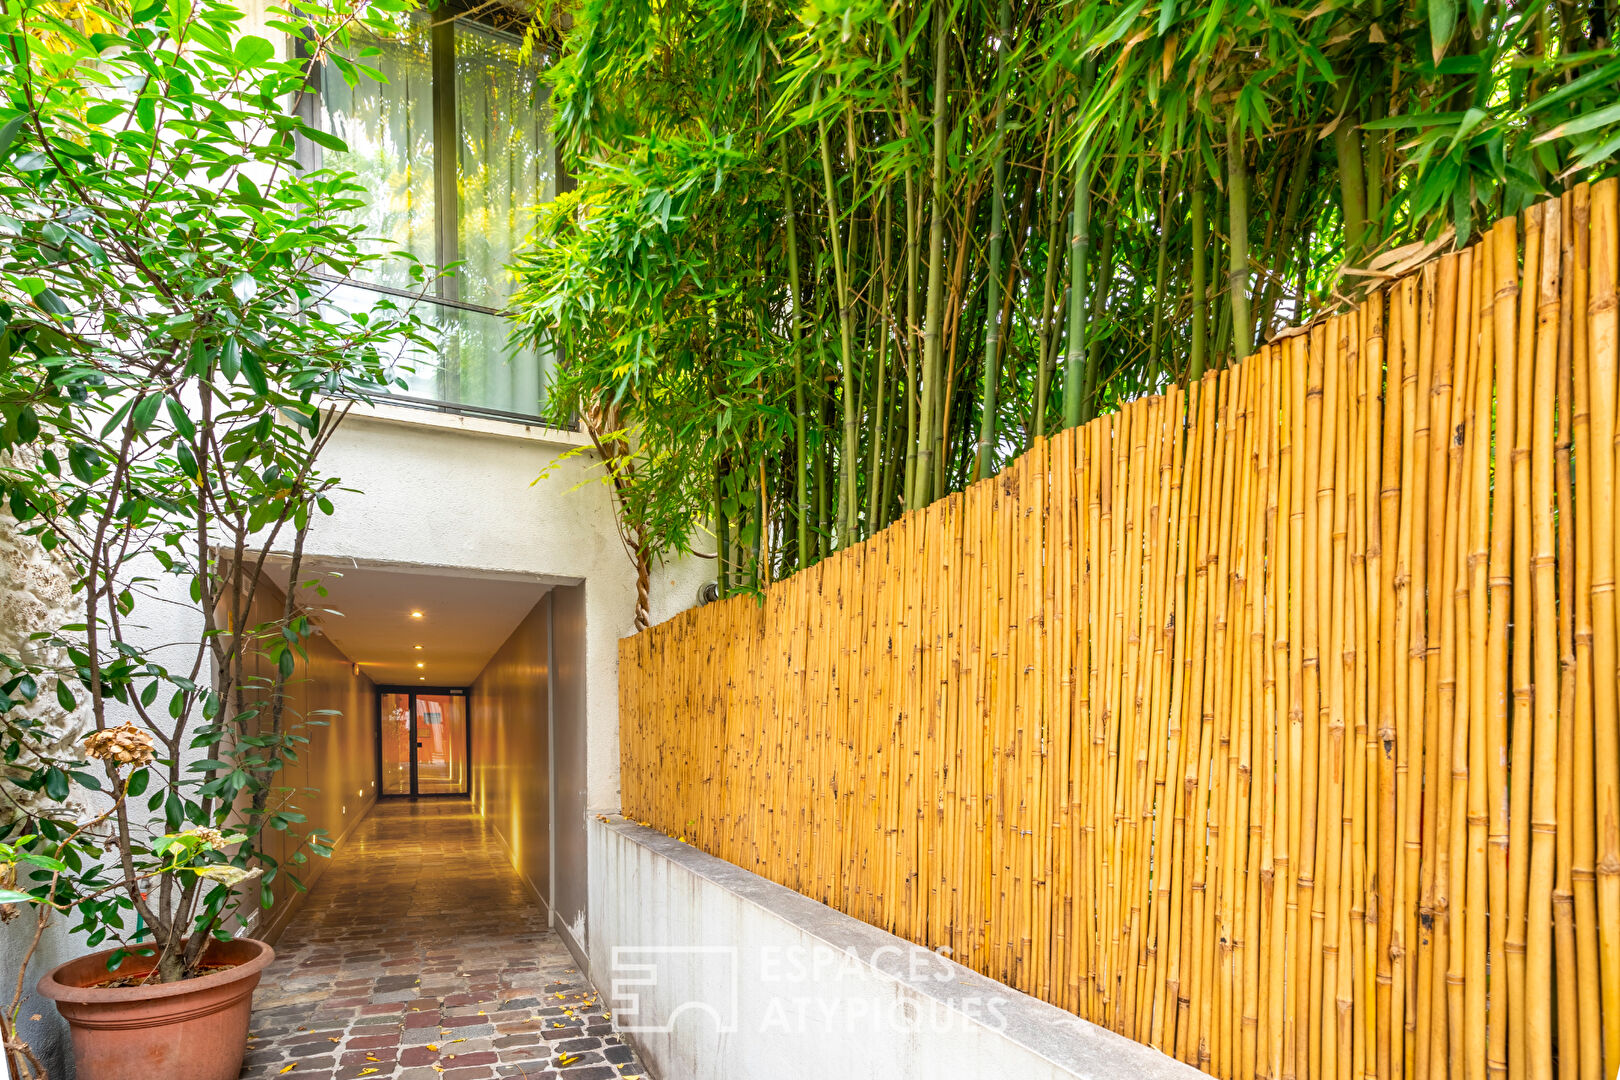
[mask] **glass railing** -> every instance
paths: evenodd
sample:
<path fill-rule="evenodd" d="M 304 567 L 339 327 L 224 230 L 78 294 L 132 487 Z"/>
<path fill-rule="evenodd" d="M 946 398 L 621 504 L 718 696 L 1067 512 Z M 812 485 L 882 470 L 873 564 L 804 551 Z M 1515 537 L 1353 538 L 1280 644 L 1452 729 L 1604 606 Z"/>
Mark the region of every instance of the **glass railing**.
<path fill-rule="evenodd" d="M 368 310 L 385 294 L 399 303 L 415 301 L 430 343 L 405 350 L 394 362 L 392 374 L 405 385 L 394 385 L 384 397 L 414 406 L 518 420 L 572 430 L 574 426 L 545 419 L 549 378 L 554 358 L 550 352 L 511 346 L 511 324 L 506 316 L 492 308 L 370 284 L 333 281 L 328 305 L 348 314 Z"/>

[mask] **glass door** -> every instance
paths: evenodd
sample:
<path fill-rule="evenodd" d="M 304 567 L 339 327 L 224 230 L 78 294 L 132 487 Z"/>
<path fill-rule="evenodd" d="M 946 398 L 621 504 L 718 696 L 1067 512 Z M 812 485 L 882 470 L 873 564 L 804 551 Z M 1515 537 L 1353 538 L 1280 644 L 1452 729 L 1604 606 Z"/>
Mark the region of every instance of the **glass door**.
<path fill-rule="evenodd" d="M 379 693 L 378 732 L 380 793 L 385 796 L 458 795 L 468 792 L 468 760 L 470 748 L 465 689 L 385 689 Z"/>

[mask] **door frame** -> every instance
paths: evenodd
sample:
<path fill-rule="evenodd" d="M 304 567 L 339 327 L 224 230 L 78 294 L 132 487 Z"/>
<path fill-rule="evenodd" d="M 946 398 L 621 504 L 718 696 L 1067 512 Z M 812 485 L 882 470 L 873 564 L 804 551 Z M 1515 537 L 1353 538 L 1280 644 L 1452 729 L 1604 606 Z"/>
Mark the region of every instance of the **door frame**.
<path fill-rule="evenodd" d="M 468 798 L 471 793 L 472 765 L 472 712 L 470 687 L 458 687 L 394 685 L 378 685 L 374 691 L 375 775 L 379 799 L 453 798 Z M 416 697 L 420 695 L 461 697 L 464 701 L 465 721 L 464 725 L 466 773 L 464 791 L 419 793 L 418 787 L 416 747 L 417 735 L 417 718 Z M 410 791 L 406 793 L 389 793 L 384 791 L 383 776 L 383 729 L 381 699 L 386 694 L 408 695 L 408 709 L 410 721 L 410 741 L 412 748 L 410 775 Z"/>

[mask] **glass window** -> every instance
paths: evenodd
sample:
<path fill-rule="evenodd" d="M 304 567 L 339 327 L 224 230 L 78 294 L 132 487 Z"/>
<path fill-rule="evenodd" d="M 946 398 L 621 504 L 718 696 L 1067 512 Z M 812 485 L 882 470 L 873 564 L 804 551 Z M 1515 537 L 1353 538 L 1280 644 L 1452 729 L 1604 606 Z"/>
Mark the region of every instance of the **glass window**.
<path fill-rule="evenodd" d="M 536 105 L 547 93 L 534 66 L 520 59 L 520 43 L 513 39 L 458 23 L 455 27 L 455 68 L 458 123 L 458 233 L 464 266 L 457 275 L 461 300 L 501 309 L 511 294 L 512 280 L 506 268 L 528 232 L 534 207 L 554 198 L 554 156 L 548 128 L 550 111 Z"/>
<path fill-rule="evenodd" d="M 371 46 L 381 52 L 364 60 L 383 73 L 386 83 L 363 79 L 351 87 L 330 63 L 323 72 L 317 125 L 344 140 L 347 152 L 322 150 L 320 165 L 353 173 L 372 198 L 352 215 L 364 227 L 374 250 L 404 249 L 431 266 L 438 264 L 435 188 L 431 32 L 426 20 L 413 19 L 404 24 L 398 37 L 387 41 L 368 35 L 357 35 L 354 52 Z M 404 289 L 411 282 L 397 266 L 390 275 L 384 263 L 383 276 L 374 278 L 375 283 Z"/>
<path fill-rule="evenodd" d="M 351 56 L 370 46 L 379 52 L 359 59 L 382 72 L 387 82 L 364 81 L 351 88 L 331 63 L 320 74 L 315 123 L 345 140 L 347 152 L 314 150 L 316 164 L 352 172 L 374 197 L 353 213 L 380 250 L 402 248 L 429 265 L 463 264 L 435 285 L 428 317 L 436 344 L 430 352 L 402 359 L 397 373 L 408 385 L 401 393 L 413 398 L 531 416 L 542 414 L 551 355 L 509 346 L 510 325 L 501 314 L 515 285 L 507 266 L 527 236 L 535 208 L 555 195 L 555 156 L 549 130 L 550 114 L 538 64 L 522 59 L 519 40 L 463 18 L 437 26 L 420 15 L 404 21 L 395 37 L 356 40 Z M 339 304 L 364 308 L 376 293 L 363 287 L 408 288 L 407 276 L 395 268 L 343 289 Z"/>

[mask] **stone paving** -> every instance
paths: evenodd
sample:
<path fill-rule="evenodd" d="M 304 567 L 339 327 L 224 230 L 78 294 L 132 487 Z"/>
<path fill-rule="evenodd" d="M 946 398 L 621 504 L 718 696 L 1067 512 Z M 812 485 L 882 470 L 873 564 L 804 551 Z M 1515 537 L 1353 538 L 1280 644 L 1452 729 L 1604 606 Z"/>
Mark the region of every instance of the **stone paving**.
<path fill-rule="evenodd" d="M 605 1080 L 646 1075 L 630 1049 L 615 1034 L 600 997 L 547 924 L 541 909 L 509 864 L 493 831 L 465 799 L 380 802 L 339 850 L 280 942 L 256 994 L 244 1080 L 284 1076 L 289 1080 L 476 1080 L 507 1076 L 535 1080 Z"/>

